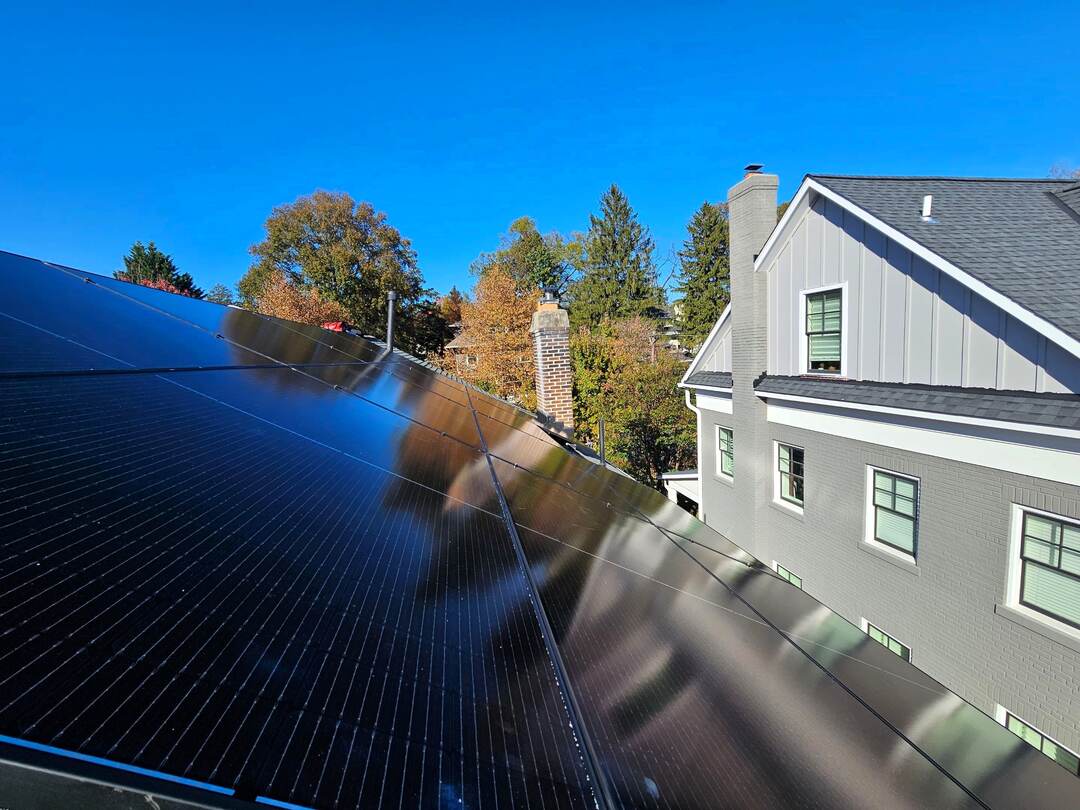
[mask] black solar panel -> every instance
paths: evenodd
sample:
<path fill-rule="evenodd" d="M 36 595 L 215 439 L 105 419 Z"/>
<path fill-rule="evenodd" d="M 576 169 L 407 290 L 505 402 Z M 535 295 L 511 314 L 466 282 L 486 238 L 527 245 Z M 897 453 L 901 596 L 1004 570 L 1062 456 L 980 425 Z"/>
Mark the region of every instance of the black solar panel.
<path fill-rule="evenodd" d="M 570 452 L 546 434 L 527 413 L 366 341 L 0 254 L 0 700 L 0 806 L 18 794 L 20 767 L 84 774 L 169 795 L 230 807 L 256 802 L 295 807 L 880 807 L 1067 806 L 1078 794 L 1075 778 L 653 491 Z"/>

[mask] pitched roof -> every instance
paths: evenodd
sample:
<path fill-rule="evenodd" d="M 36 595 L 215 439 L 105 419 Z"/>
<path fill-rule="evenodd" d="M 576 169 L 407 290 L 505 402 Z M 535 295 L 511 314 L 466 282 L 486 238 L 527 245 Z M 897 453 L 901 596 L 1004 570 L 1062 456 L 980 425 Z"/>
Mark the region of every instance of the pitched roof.
<path fill-rule="evenodd" d="M 873 382 L 770 375 L 762 378 L 754 388 L 759 393 L 834 400 L 838 402 L 920 411 L 1080 431 L 1080 395 L 966 388 L 911 384 Z"/>
<path fill-rule="evenodd" d="M 1080 186 L 1075 180 L 978 179 L 943 177 L 873 177 L 812 174 L 807 176 L 863 209 L 1075 339 L 1080 340 L 1080 214 L 1077 210 Z M 932 222 L 923 221 L 921 213 L 923 196 L 933 195 Z"/>
<path fill-rule="evenodd" d="M 519 410 L 358 337 L 291 323 L 0 253 L 0 593 L 0 785 L 25 784 L 31 770 L 65 806 L 117 807 L 163 796 L 202 806 L 408 807 L 683 807 L 812 805 L 818 807 L 1071 806 L 1076 777 L 654 491 L 565 450 Z M 140 797 L 121 791 L 72 797 L 101 783 L 140 788 Z"/>
<path fill-rule="evenodd" d="M 686 376 L 682 383 L 691 387 L 700 386 L 716 388 L 732 388 L 732 372 L 701 371 L 697 371 Z"/>

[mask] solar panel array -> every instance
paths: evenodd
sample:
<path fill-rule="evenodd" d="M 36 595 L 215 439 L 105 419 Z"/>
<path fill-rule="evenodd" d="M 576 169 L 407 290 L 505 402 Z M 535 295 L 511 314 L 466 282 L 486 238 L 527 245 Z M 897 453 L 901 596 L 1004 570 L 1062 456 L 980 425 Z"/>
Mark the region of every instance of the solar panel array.
<path fill-rule="evenodd" d="M 1064 806 L 1076 797 L 1078 780 L 658 494 L 565 449 L 518 409 L 360 338 L 286 322 L 0 253 L 0 744 L 49 754 L 57 764 L 78 760 L 187 785 L 218 798 L 316 808 L 373 807 L 877 807 Z"/>

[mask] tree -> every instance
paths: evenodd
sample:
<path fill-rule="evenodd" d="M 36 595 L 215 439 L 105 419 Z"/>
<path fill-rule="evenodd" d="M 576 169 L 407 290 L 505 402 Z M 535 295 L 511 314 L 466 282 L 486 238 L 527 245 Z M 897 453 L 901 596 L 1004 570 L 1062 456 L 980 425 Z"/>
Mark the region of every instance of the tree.
<path fill-rule="evenodd" d="M 263 282 L 258 295 L 256 310 L 261 313 L 286 320 L 317 325 L 327 322 L 347 320 L 344 308 L 337 302 L 326 300 L 316 288 L 291 283 L 282 271 L 274 269 Z"/>
<path fill-rule="evenodd" d="M 584 239 L 584 253 L 581 277 L 570 286 L 571 305 L 570 312 L 573 326 L 598 326 L 604 318 L 619 319 L 650 313 L 664 305 L 664 293 L 657 283 L 655 266 L 653 261 L 654 243 L 646 228 L 640 224 L 625 195 L 615 184 L 601 197 L 601 216 L 590 215 L 590 228 Z"/>
<path fill-rule="evenodd" d="M 685 465 L 692 465 L 696 457 L 696 424 L 678 391 L 677 385 L 685 368 L 667 351 L 655 351 L 656 325 L 651 319 L 638 316 L 620 321 L 605 320 L 596 328 L 581 327 L 572 336 L 571 345 L 574 379 L 575 436 L 580 440 L 597 443 L 599 418 L 605 418 L 607 445 L 611 460 L 639 480 L 659 488 L 661 473 Z"/>
<path fill-rule="evenodd" d="M 449 325 L 460 324 L 462 316 L 461 312 L 462 306 L 466 299 L 464 295 L 454 286 L 453 286 L 448 294 L 441 297 L 438 302 L 438 306 L 440 314 Z"/>
<path fill-rule="evenodd" d="M 472 263 L 471 270 L 480 277 L 491 268 L 498 266 L 513 279 L 520 292 L 532 291 L 547 287 L 554 288 L 559 295 L 566 290 L 576 259 L 580 253 L 580 246 L 575 240 L 566 238 L 555 232 L 544 235 L 540 234 L 534 220 L 527 216 L 516 219 L 510 226 L 509 231 L 501 237 L 499 249 L 491 253 L 483 254 Z"/>
<path fill-rule="evenodd" d="M 190 297 L 201 298 L 204 293 L 196 287 L 190 274 L 179 271 L 171 256 L 160 251 L 152 240 L 146 247 L 137 240 L 123 259 L 125 268 L 114 272 L 114 278 L 134 283 L 163 281 L 180 293 Z"/>
<path fill-rule="evenodd" d="M 278 272 L 285 283 L 303 293 L 314 292 L 318 302 L 336 304 L 348 322 L 370 334 L 381 334 L 385 324 L 387 291 L 394 290 L 398 293 L 400 347 L 419 354 L 442 348 L 422 343 L 432 333 L 428 323 L 422 326 L 414 316 L 420 312 L 426 321 L 434 310 L 430 305 L 433 293 L 425 288 L 412 245 L 368 202 L 355 202 L 347 193 L 319 191 L 275 208 L 265 223 L 265 239 L 249 248 L 255 260 L 237 286 L 243 305 L 259 310 L 259 301 Z"/>
<path fill-rule="evenodd" d="M 143 279 L 137 282 L 138 285 L 188 297 L 198 298 L 198 296 L 187 290 L 180 289 L 170 282 L 160 278 L 155 280 Z"/>
<path fill-rule="evenodd" d="M 682 341 L 694 347 L 701 345 L 730 300 L 729 233 L 727 208 L 725 204 L 704 202 L 692 217 L 688 225 L 688 237 L 678 254 L 680 267 L 677 291 L 682 296 L 678 316 L 678 325 Z"/>
<path fill-rule="evenodd" d="M 477 280 L 472 301 L 463 301 L 460 337 L 471 343 L 470 353 L 477 358 L 475 366 L 456 367 L 453 356 L 444 355 L 440 364 L 447 370 L 459 374 L 472 383 L 498 396 L 516 401 L 527 408 L 535 408 L 535 362 L 530 331 L 531 321 L 539 296 L 538 290 L 520 291 L 514 279 L 499 265 L 493 265 Z"/>
<path fill-rule="evenodd" d="M 1059 162 L 1052 166 L 1049 173 L 1049 177 L 1055 179 L 1080 179 L 1080 168 L 1075 168 L 1064 162 Z"/>
<path fill-rule="evenodd" d="M 205 300 L 222 305 L 230 305 L 234 304 L 234 297 L 232 292 L 225 284 L 218 283 L 213 286 L 205 296 Z"/>

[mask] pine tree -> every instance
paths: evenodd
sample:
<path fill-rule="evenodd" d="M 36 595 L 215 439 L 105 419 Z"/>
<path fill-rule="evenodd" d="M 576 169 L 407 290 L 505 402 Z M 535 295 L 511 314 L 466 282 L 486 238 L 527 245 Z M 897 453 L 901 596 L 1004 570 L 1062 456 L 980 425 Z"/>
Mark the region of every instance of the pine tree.
<path fill-rule="evenodd" d="M 680 261 L 679 285 L 676 290 L 681 294 L 678 322 L 682 342 L 696 348 L 703 342 L 730 300 L 729 235 L 727 208 L 725 204 L 704 202 L 688 223 L 688 237 L 678 254 Z"/>
<path fill-rule="evenodd" d="M 133 283 L 156 286 L 159 282 L 165 285 L 164 289 L 173 288 L 177 293 L 197 298 L 203 297 L 203 291 L 195 286 L 192 276 L 179 271 L 171 256 L 161 251 L 152 240 L 146 247 L 137 240 L 123 259 L 125 270 L 113 272 L 115 278 Z"/>
<path fill-rule="evenodd" d="M 604 318 L 618 319 L 642 315 L 651 315 L 664 304 L 664 293 L 657 283 L 655 266 L 653 260 L 654 243 L 647 229 L 640 224 L 625 195 L 615 184 L 601 197 L 601 216 L 590 215 L 590 227 L 585 239 L 585 254 L 581 278 L 571 286 L 570 316 L 574 327 L 599 325 Z"/>

